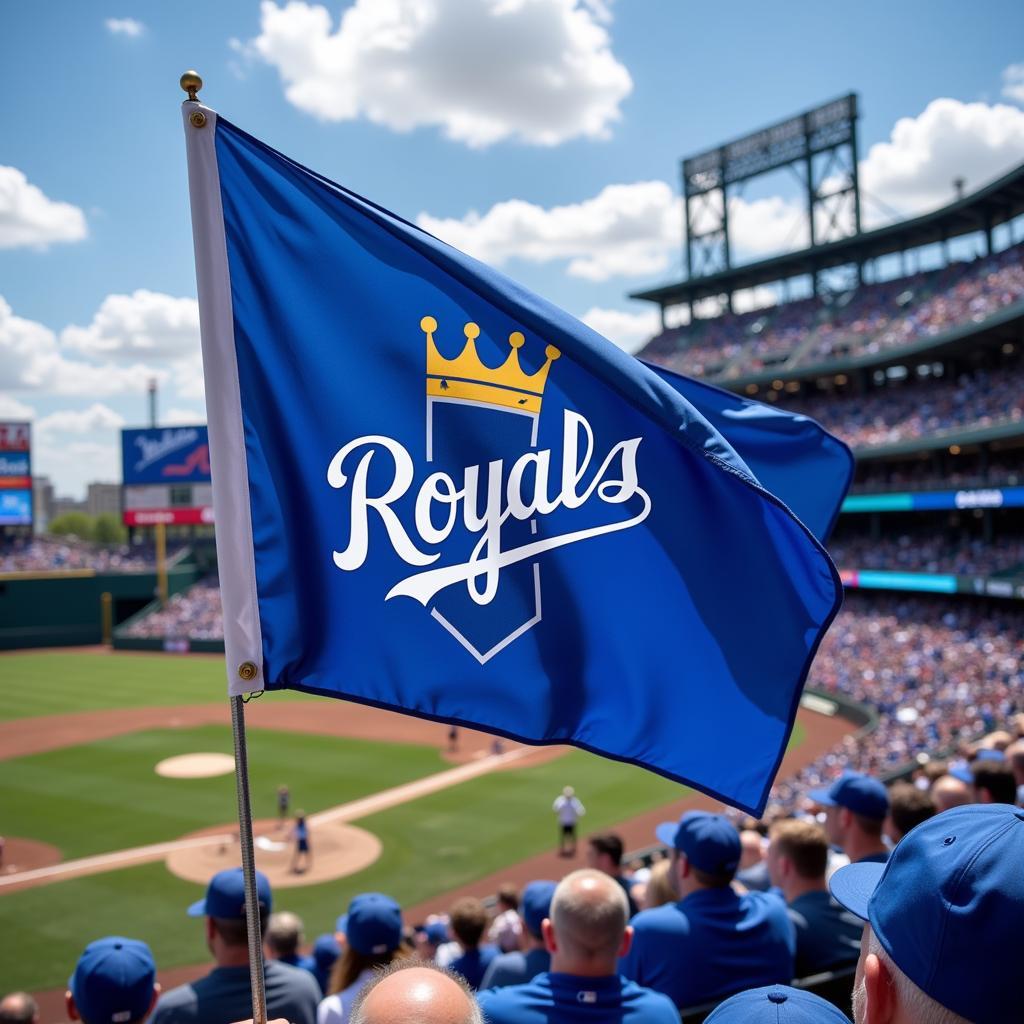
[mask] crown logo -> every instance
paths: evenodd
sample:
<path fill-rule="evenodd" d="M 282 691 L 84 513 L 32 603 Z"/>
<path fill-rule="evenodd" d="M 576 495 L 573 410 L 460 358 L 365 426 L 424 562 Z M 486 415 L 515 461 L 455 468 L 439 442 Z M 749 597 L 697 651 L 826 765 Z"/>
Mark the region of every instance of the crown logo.
<path fill-rule="evenodd" d="M 454 359 L 448 360 L 438 352 L 433 338 L 438 324 L 434 317 L 424 316 L 419 324 L 426 335 L 426 388 L 428 396 L 471 401 L 539 415 L 544 388 L 552 362 L 560 357 L 560 350 L 549 344 L 545 350 L 546 361 L 540 369 L 532 375 L 525 372 L 519 364 L 519 351 L 526 342 L 521 332 L 510 333 L 508 341 L 511 349 L 504 363 L 496 368 L 485 367 L 476 350 L 476 340 L 480 334 L 480 327 L 471 321 L 463 326 L 466 342 L 462 352 Z"/>

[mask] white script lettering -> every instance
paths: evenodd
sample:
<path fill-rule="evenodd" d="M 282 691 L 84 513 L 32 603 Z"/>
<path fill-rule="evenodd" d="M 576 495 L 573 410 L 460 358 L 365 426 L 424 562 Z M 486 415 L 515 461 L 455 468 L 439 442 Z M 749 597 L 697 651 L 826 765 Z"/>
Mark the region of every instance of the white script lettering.
<path fill-rule="evenodd" d="M 616 443 L 585 484 L 594 454 L 594 432 L 584 416 L 565 410 L 563 422 L 563 456 L 558 494 L 549 495 L 551 450 L 526 451 L 511 466 L 505 484 L 504 459 L 488 462 L 482 512 L 480 498 L 481 466 L 464 468 L 461 488 L 447 473 L 433 472 L 422 483 L 415 499 L 414 529 L 423 548 L 443 545 L 459 521 L 471 536 L 480 535 L 466 562 L 415 573 L 397 582 L 385 597 L 410 596 L 425 606 L 435 594 L 456 583 L 465 583 L 474 602 L 485 606 L 496 596 L 501 569 L 571 543 L 629 528 L 645 520 L 651 509 L 650 496 L 638 485 L 637 454 L 642 437 Z M 349 442 L 334 455 L 326 472 L 329 485 L 337 490 L 350 486 L 350 537 L 345 549 L 332 553 L 335 564 L 345 572 L 361 568 L 369 553 L 369 510 L 378 514 L 396 554 L 407 564 L 420 567 L 434 564 L 442 552 L 423 550 L 409 535 L 392 506 L 408 492 L 415 478 L 413 460 L 402 444 L 384 435 L 369 435 Z M 603 504 L 619 505 L 637 496 L 642 508 L 625 520 L 547 537 L 505 551 L 501 547 L 501 529 L 510 516 L 521 521 L 552 513 L 560 507 L 579 509 L 596 495 Z M 367 482 L 371 465 L 379 451 L 389 456 L 394 469 L 389 485 L 378 495 L 369 495 Z M 342 467 L 358 449 L 366 449 L 349 476 Z"/>

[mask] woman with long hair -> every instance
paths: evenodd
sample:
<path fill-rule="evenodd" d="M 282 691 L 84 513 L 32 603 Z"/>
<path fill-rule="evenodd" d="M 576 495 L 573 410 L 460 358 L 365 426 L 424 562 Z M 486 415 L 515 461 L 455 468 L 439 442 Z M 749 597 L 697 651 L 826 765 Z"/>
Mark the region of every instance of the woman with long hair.
<path fill-rule="evenodd" d="M 355 897 L 350 904 L 348 912 L 339 923 L 339 931 L 344 932 L 343 952 L 332 969 L 327 988 L 328 994 L 318 1007 L 317 1024 L 347 1024 L 355 997 L 366 982 L 370 980 L 375 969 L 411 955 L 411 951 L 404 943 L 400 908 L 395 901 L 380 893 L 366 893 Z"/>

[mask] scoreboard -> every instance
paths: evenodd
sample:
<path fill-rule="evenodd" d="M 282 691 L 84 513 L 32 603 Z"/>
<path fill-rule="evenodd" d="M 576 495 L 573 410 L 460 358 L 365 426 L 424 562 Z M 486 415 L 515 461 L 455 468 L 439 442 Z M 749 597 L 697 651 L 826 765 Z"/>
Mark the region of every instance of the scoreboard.
<path fill-rule="evenodd" d="M 122 433 L 123 520 L 126 526 L 213 524 L 213 509 L 207 429 L 205 425 L 160 428 L 126 429 Z"/>
<path fill-rule="evenodd" d="M 33 504 L 31 462 L 31 425 L 26 422 L 0 422 L 0 526 L 20 526 L 31 527 L 33 520 Z"/>

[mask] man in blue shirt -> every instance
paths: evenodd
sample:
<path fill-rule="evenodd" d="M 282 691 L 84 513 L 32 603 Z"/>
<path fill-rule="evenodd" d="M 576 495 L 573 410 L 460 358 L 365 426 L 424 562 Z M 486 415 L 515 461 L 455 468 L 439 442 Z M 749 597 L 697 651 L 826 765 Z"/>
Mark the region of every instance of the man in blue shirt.
<path fill-rule="evenodd" d="M 890 806 L 886 787 L 877 779 L 861 773 L 846 770 L 830 787 L 810 791 L 807 796 L 826 810 L 825 830 L 830 842 L 842 850 L 851 863 L 866 862 L 884 863 L 889 855 L 882 837 L 883 827 Z"/>
<path fill-rule="evenodd" d="M 670 1000 L 617 975 L 617 959 L 628 951 L 633 931 L 627 924 L 628 905 L 623 890 L 615 880 L 597 869 L 582 869 L 569 874 L 557 887 L 551 905 L 551 916 L 541 925 L 546 945 L 551 954 L 551 971 L 539 975 L 529 983 L 481 992 L 478 999 L 488 1024 L 582 1024 L 614 1021 L 618 1024 L 678 1024 L 679 1016 Z"/>
<path fill-rule="evenodd" d="M 640 912 L 632 921 L 634 936 L 632 947 L 619 964 L 623 975 L 669 996 L 678 1008 L 686 1008 L 730 995 L 747 988 L 789 982 L 793 976 L 795 937 L 783 900 L 774 893 L 750 892 L 740 896 L 731 886 L 740 861 L 741 845 L 737 829 L 722 815 L 689 811 L 678 823 L 664 823 L 655 831 L 659 840 L 672 848 L 670 878 L 680 898 L 678 902 Z"/>
<path fill-rule="evenodd" d="M 827 888 L 828 841 L 822 827 L 815 822 L 784 818 L 771 826 L 767 864 L 771 883 L 780 889 L 789 909 L 789 915 L 796 929 L 795 977 L 801 978 L 857 963 L 863 929 L 862 922 L 832 899 Z"/>
<path fill-rule="evenodd" d="M 489 965 L 480 984 L 481 989 L 496 988 L 525 983 L 550 968 L 550 954 L 545 946 L 542 931 L 542 922 L 549 917 L 551 901 L 556 888 L 555 881 L 540 880 L 531 882 L 524 888 L 520 902 L 520 914 L 524 927 L 525 950 L 500 954 Z"/>
<path fill-rule="evenodd" d="M 149 1024 L 228 1024 L 253 1017 L 243 874 L 240 867 L 221 871 L 210 880 L 205 897 L 188 908 L 189 916 L 205 918 L 205 939 L 216 966 L 204 977 L 170 990 L 161 996 L 149 1019 Z M 320 989 L 311 973 L 275 960 L 265 960 L 264 968 L 267 1018 L 284 1018 L 292 1024 L 315 1024 Z M 269 880 L 262 872 L 256 871 L 256 882 L 261 928 L 263 934 L 273 905 Z"/>

